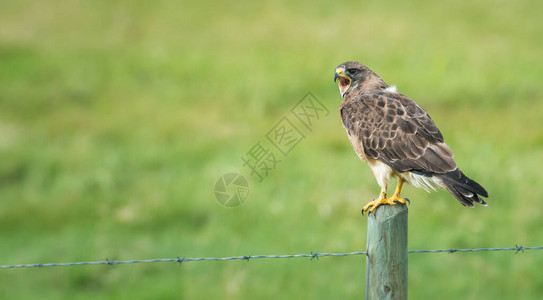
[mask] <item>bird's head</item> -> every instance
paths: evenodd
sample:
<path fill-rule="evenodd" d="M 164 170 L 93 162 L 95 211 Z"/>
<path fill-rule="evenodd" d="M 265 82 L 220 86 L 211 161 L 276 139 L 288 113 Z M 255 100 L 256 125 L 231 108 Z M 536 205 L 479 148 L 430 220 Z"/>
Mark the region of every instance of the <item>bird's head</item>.
<path fill-rule="evenodd" d="M 363 82 L 364 82 L 371 71 L 364 65 L 358 62 L 350 61 L 341 64 L 335 69 L 334 82 L 338 81 L 338 85 L 341 97 L 344 98 L 345 94 L 346 94 L 354 89 Z"/>

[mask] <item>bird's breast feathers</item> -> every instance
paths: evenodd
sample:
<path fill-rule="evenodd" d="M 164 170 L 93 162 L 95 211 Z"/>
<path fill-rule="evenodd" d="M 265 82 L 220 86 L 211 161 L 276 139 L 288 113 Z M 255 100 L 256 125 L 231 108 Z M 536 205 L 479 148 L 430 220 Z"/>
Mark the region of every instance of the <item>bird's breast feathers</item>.
<path fill-rule="evenodd" d="M 357 134 L 353 134 L 346 128 L 347 133 L 350 141 L 356 153 L 361 160 L 366 162 L 368 161 L 368 157 L 365 153 L 364 151 L 364 147 L 362 142 Z"/>

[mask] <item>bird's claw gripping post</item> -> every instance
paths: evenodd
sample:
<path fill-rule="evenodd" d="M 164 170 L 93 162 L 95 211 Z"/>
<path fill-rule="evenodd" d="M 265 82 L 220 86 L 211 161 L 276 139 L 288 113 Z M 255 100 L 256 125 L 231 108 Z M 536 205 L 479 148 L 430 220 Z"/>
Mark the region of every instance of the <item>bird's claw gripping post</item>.
<path fill-rule="evenodd" d="M 386 193 L 381 193 L 381 195 L 376 199 L 368 203 L 363 207 L 362 212 L 363 216 L 365 211 L 368 211 L 368 216 L 376 210 L 376 208 L 382 205 L 393 205 L 410 203 L 410 200 L 406 198 L 401 198 L 398 196 L 400 195 L 395 193 L 392 197 L 388 198 L 386 197 Z"/>

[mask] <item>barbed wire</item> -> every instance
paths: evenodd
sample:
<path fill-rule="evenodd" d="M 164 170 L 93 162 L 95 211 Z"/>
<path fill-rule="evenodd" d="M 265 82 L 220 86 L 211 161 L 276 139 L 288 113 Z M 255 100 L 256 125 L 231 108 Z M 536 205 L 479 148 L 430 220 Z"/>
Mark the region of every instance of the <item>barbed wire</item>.
<path fill-rule="evenodd" d="M 335 253 L 318 253 L 318 249 L 315 253 L 305 254 L 283 255 L 250 255 L 242 256 L 220 257 L 208 257 L 190 258 L 182 257 L 163 259 L 137 260 L 119 261 L 115 261 L 111 259 L 107 259 L 104 261 L 84 262 L 64 263 L 31 264 L 11 265 L 0 265 L 0 268 L 13 268 L 36 267 L 72 266 L 79 265 L 112 265 L 121 264 L 144 263 L 167 262 L 174 262 L 181 263 L 193 261 L 217 261 L 240 260 L 246 260 L 264 258 L 299 258 L 304 257 L 318 260 L 319 257 L 334 256 L 345 256 L 366 254 L 366 252 Z"/>
<path fill-rule="evenodd" d="M 524 252 L 524 250 L 542 250 L 543 246 L 533 247 L 526 247 L 515 245 L 515 247 L 503 248 L 487 248 L 465 249 L 453 249 L 431 250 L 412 250 L 407 252 L 410 253 L 440 253 L 445 252 L 449 253 L 462 252 L 470 252 L 491 251 L 507 251 L 505 250 L 515 251 L 515 255 L 519 252 L 525 253 Z"/>
<path fill-rule="evenodd" d="M 290 258 L 310 258 L 311 260 L 329 256 L 341 257 L 357 255 L 366 255 L 367 252 L 329 253 L 319 253 L 317 249 L 316 251 L 309 254 L 279 255 L 250 255 L 242 256 L 220 257 L 207 257 L 189 258 L 183 257 L 160 259 L 138 260 L 134 260 L 116 261 L 112 259 L 107 259 L 104 261 L 78 262 L 66 263 L 54 263 L 32 264 L 6 265 L 0 265 L 0 269 L 26 268 L 37 267 L 37 268 L 44 267 L 77 266 L 86 265 L 114 265 L 125 264 L 146 263 L 169 262 L 173 262 L 181 264 L 185 262 L 198 261 L 218 261 L 241 260 L 249 261 L 251 259 L 269 258 L 273 259 Z M 543 246 L 531 247 L 527 247 L 515 245 L 515 247 L 503 248 L 486 248 L 464 249 L 452 249 L 430 250 L 412 250 L 408 251 L 408 254 L 419 253 L 443 253 L 470 252 L 493 251 L 515 251 L 515 255 L 519 252 L 524 253 L 524 250 L 543 250 Z"/>

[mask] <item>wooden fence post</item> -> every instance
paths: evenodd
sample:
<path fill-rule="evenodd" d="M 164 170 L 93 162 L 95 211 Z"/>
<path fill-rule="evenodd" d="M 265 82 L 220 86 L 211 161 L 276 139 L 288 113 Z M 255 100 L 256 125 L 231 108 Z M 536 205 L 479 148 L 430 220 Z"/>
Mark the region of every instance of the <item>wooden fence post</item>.
<path fill-rule="evenodd" d="M 366 300 L 389 299 L 407 299 L 407 268 L 408 264 L 407 251 L 407 242 L 408 210 L 406 204 L 400 205 L 385 205 L 378 207 L 375 211 L 368 216 L 366 266 Z"/>

